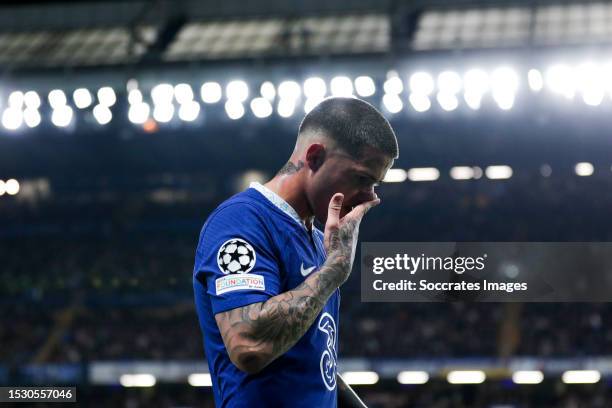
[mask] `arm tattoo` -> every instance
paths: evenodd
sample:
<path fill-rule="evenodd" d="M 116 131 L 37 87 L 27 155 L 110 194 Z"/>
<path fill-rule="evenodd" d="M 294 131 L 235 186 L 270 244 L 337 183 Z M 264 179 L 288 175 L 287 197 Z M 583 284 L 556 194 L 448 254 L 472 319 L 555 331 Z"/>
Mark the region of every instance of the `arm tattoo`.
<path fill-rule="evenodd" d="M 296 288 L 273 297 L 264 302 L 249 305 L 217 314 L 216 317 L 228 354 L 242 354 L 244 358 L 243 365 L 262 368 L 287 351 L 300 339 L 313 323 L 316 317 L 320 313 L 328 299 L 341 282 L 338 277 L 346 274 L 345 269 L 349 266 L 344 257 L 332 255 L 321 269 L 310 276 Z"/>
<path fill-rule="evenodd" d="M 249 372 L 256 372 L 287 351 L 299 340 L 310 327 L 334 291 L 348 278 L 352 265 L 357 236 L 358 226 L 350 223 L 331 233 L 328 257 L 322 268 L 312 274 L 296 288 L 273 297 L 264 302 L 256 303 L 217 314 L 215 317 L 229 356 L 241 356 L 239 364 Z"/>
<path fill-rule="evenodd" d="M 304 167 L 304 162 L 300 160 L 301 161 L 298 161 L 297 165 L 290 161 L 289 161 L 281 168 L 277 174 L 277 175 L 292 174 L 297 172 Z"/>

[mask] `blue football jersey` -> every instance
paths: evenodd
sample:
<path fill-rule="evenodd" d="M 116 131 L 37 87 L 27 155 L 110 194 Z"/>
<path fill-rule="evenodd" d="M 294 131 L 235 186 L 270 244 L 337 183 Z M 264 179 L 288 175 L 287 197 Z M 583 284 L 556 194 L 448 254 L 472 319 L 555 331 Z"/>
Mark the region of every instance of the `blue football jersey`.
<path fill-rule="evenodd" d="M 338 322 L 340 295 L 336 289 L 312 325 L 293 347 L 258 373 L 250 375 L 239 370 L 230 360 L 214 316 L 218 313 L 266 300 L 279 294 L 292 290 L 323 265 L 326 257 L 322 232 L 314 227 L 308 231 L 293 209 L 277 195 L 260 184 L 254 183 L 250 188 L 232 197 L 223 203 L 209 216 L 202 229 L 197 249 L 193 277 L 195 302 L 211 377 L 216 407 L 337 407 L 336 383 Z"/>

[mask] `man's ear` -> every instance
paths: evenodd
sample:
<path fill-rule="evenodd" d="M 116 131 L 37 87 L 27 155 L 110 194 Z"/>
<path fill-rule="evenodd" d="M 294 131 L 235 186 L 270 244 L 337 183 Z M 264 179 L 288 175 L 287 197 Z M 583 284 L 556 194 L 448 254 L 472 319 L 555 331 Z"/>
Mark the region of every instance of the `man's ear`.
<path fill-rule="evenodd" d="M 315 173 L 322 165 L 325 160 L 326 152 L 325 146 L 320 143 L 313 143 L 307 148 L 306 155 L 306 163 L 309 168 Z"/>

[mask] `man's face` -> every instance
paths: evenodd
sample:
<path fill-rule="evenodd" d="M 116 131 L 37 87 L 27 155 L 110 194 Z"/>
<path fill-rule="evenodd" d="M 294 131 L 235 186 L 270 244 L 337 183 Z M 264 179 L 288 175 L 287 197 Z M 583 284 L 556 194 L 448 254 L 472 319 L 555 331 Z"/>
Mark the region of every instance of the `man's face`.
<path fill-rule="evenodd" d="M 326 222 L 330 199 L 336 193 L 343 193 L 344 197 L 343 206 L 340 216 L 342 217 L 351 211 L 352 207 L 356 206 L 364 202 L 371 201 L 376 197 L 375 188 L 382 180 L 387 171 L 393 165 L 393 158 L 374 148 L 369 147 L 363 150 L 362 157 L 358 159 L 337 149 L 325 152 L 325 159 L 319 168 L 313 172 L 308 183 L 307 192 L 307 198 L 317 220 L 323 224 Z"/>

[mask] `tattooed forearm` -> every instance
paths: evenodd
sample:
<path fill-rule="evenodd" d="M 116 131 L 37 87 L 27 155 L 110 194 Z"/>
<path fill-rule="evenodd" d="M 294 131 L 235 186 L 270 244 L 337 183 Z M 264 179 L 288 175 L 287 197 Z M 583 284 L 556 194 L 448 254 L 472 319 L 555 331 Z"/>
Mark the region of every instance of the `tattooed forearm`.
<path fill-rule="evenodd" d="M 217 314 L 216 318 L 227 350 L 233 362 L 241 369 L 250 373 L 257 372 L 289 349 L 304 335 L 324 306 L 330 296 L 341 283 L 344 270 L 348 265 L 341 256 L 331 254 L 324 266 L 310 276 L 296 288 L 271 298 L 265 302 L 258 303 Z"/>
<path fill-rule="evenodd" d="M 298 171 L 304 167 L 304 162 L 300 160 L 295 165 L 293 162 L 289 161 L 281 168 L 277 174 L 277 175 L 281 175 L 297 173 Z"/>
<path fill-rule="evenodd" d="M 232 362 L 240 369 L 248 373 L 257 373 L 276 358 L 283 354 L 299 340 L 311 326 L 333 292 L 349 278 L 355 255 L 359 226 L 362 217 L 369 208 L 378 203 L 378 199 L 358 205 L 340 221 L 339 217 L 342 207 L 342 194 L 336 194 L 331 199 L 325 230 L 324 243 L 328 256 L 322 268 L 308 277 L 304 282 L 294 289 L 280 294 L 266 301 L 219 313 L 215 316 L 227 351 Z"/>

